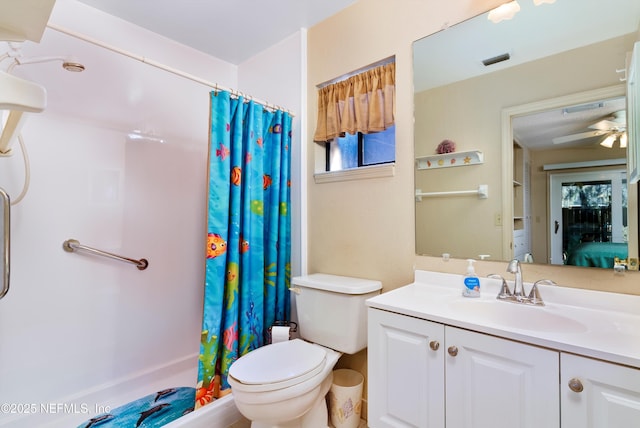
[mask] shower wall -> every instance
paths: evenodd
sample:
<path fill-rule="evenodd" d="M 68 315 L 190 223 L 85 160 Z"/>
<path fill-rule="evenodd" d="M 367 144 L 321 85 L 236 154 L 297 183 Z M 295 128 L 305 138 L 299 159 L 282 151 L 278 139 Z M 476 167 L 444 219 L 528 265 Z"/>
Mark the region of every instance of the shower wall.
<path fill-rule="evenodd" d="M 23 56 L 75 55 L 86 67 L 84 73 L 69 73 L 53 62 L 15 67 L 14 74 L 42 84 L 48 91 L 48 106 L 44 113 L 30 115 L 22 132 L 30 161 L 30 187 L 23 201 L 12 207 L 11 290 L 0 303 L 0 403 L 13 403 L 12 412 L 0 414 L 0 427 L 72 426 L 104 410 L 169 386 L 195 386 L 200 334 L 204 268 L 204 244 L 209 102 L 210 88 L 47 28 L 41 44 L 24 43 Z M 71 0 L 58 0 L 50 21 L 197 76 L 286 107 L 296 112 L 294 141 L 300 141 L 299 120 L 301 86 L 290 84 L 301 81 L 305 33 L 300 32 L 245 64 L 235 65 L 213 58 Z M 21 192 L 25 175 L 20 148 L 16 144 L 13 157 L 0 158 L 0 184 L 13 198 Z M 129 264 L 85 254 L 63 252 L 62 243 L 71 237 L 86 245 L 135 259 L 148 258 L 149 266 L 144 272 Z M 133 140 L 127 135 L 136 129 L 148 138 Z M 272 71 L 266 80 L 257 73 L 258 67 Z M 298 259 L 293 271 L 301 270 Z"/>

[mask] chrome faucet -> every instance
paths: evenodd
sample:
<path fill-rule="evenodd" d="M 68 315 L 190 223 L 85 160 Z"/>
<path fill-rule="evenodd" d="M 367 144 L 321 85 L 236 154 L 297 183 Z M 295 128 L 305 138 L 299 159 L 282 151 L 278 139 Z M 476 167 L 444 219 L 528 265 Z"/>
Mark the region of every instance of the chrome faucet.
<path fill-rule="evenodd" d="M 514 285 L 514 289 L 512 295 L 517 301 L 521 301 L 524 296 L 524 288 L 523 284 L 522 273 L 520 263 L 517 259 L 512 259 L 509 263 L 506 271 L 515 275 Z"/>
<path fill-rule="evenodd" d="M 544 302 L 538 290 L 538 284 L 543 283 L 549 285 L 557 285 L 553 280 L 543 279 L 537 281 L 533 284 L 529 294 L 525 294 L 520 263 L 517 259 L 512 259 L 507 268 L 507 272 L 515 274 L 514 287 L 513 292 L 509 287 L 508 283 L 501 275 L 493 274 L 488 275 L 489 278 L 501 279 L 502 283 L 500 291 L 496 298 L 500 300 L 539 306 L 544 306 Z"/>

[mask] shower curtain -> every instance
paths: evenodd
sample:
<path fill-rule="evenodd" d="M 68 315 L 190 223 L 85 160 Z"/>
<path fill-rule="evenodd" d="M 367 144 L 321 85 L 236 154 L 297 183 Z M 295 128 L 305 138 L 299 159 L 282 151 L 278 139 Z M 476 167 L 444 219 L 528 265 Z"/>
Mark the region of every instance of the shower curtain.
<path fill-rule="evenodd" d="M 272 111 L 252 101 L 233 96 L 228 91 L 212 91 L 210 95 L 211 104 L 209 153 L 205 288 L 196 403 L 197 408 L 231 392 L 227 379 L 228 368 L 237 358 L 267 343 L 268 328 L 276 321 L 290 320 L 290 171 L 291 115 L 280 110 Z"/>

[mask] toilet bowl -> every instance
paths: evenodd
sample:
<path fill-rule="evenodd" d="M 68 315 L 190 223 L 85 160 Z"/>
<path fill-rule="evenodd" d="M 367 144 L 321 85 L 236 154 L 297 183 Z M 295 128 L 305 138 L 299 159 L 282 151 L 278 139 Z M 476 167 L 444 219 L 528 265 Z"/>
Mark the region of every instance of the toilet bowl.
<path fill-rule="evenodd" d="M 342 353 L 298 339 L 265 346 L 247 354 L 246 359 L 239 360 L 231 366 L 228 378 L 238 410 L 248 419 L 252 421 L 252 427 L 323 427 L 327 425 L 327 408 L 324 398 L 332 383 L 332 370 Z"/>
<path fill-rule="evenodd" d="M 325 397 L 331 386 L 333 378 L 333 368 L 343 353 L 353 354 L 365 348 L 367 343 L 366 312 L 365 300 L 380 293 L 381 285 L 379 281 L 323 274 L 314 274 L 306 276 L 292 278 L 291 291 L 295 292 L 297 312 L 301 338 L 263 346 L 241 357 L 232 364 L 229 370 L 228 378 L 238 410 L 248 419 L 252 421 L 252 428 L 316 428 L 328 426 L 328 411 Z"/>

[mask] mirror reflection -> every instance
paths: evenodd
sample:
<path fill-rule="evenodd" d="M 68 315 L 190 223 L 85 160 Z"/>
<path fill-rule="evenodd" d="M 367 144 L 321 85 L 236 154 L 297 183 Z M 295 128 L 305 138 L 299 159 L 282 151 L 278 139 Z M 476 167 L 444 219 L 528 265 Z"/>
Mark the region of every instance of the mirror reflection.
<path fill-rule="evenodd" d="M 628 193 L 626 170 L 626 100 L 623 95 L 611 98 L 592 100 L 535 113 L 518 115 L 511 118 L 513 160 L 513 256 L 521 260 L 589 267 L 613 268 L 617 259 L 619 265 L 627 261 L 629 244 Z M 541 259 L 546 255 L 550 256 L 548 260 Z M 566 101 L 557 100 L 561 105 Z"/>
<path fill-rule="evenodd" d="M 637 187 L 626 182 L 626 148 L 620 146 L 626 136 L 624 72 L 628 55 L 638 37 L 640 3 L 626 0 L 566 0 L 535 6 L 532 1 L 522 0 L 520 11 L 510 20 L 494 23 L 482 15 L 414 42 L 414 54 L 416 191 L 427 196 L 416 196 L 416 253 L 435 257 L 447 252 L 453 257 L 498 260 L 508 260 L 515 256 L 528 262 L 599 266 L 596 254 L 637 257 Z M 436 155 L 438 146 L 447 139 L 454 144 L 455 153 Z M 488 190 L 484 196 L 472 191 L 482 187 Z M 552 180 L 561 196 L 551 190 Z"/>

